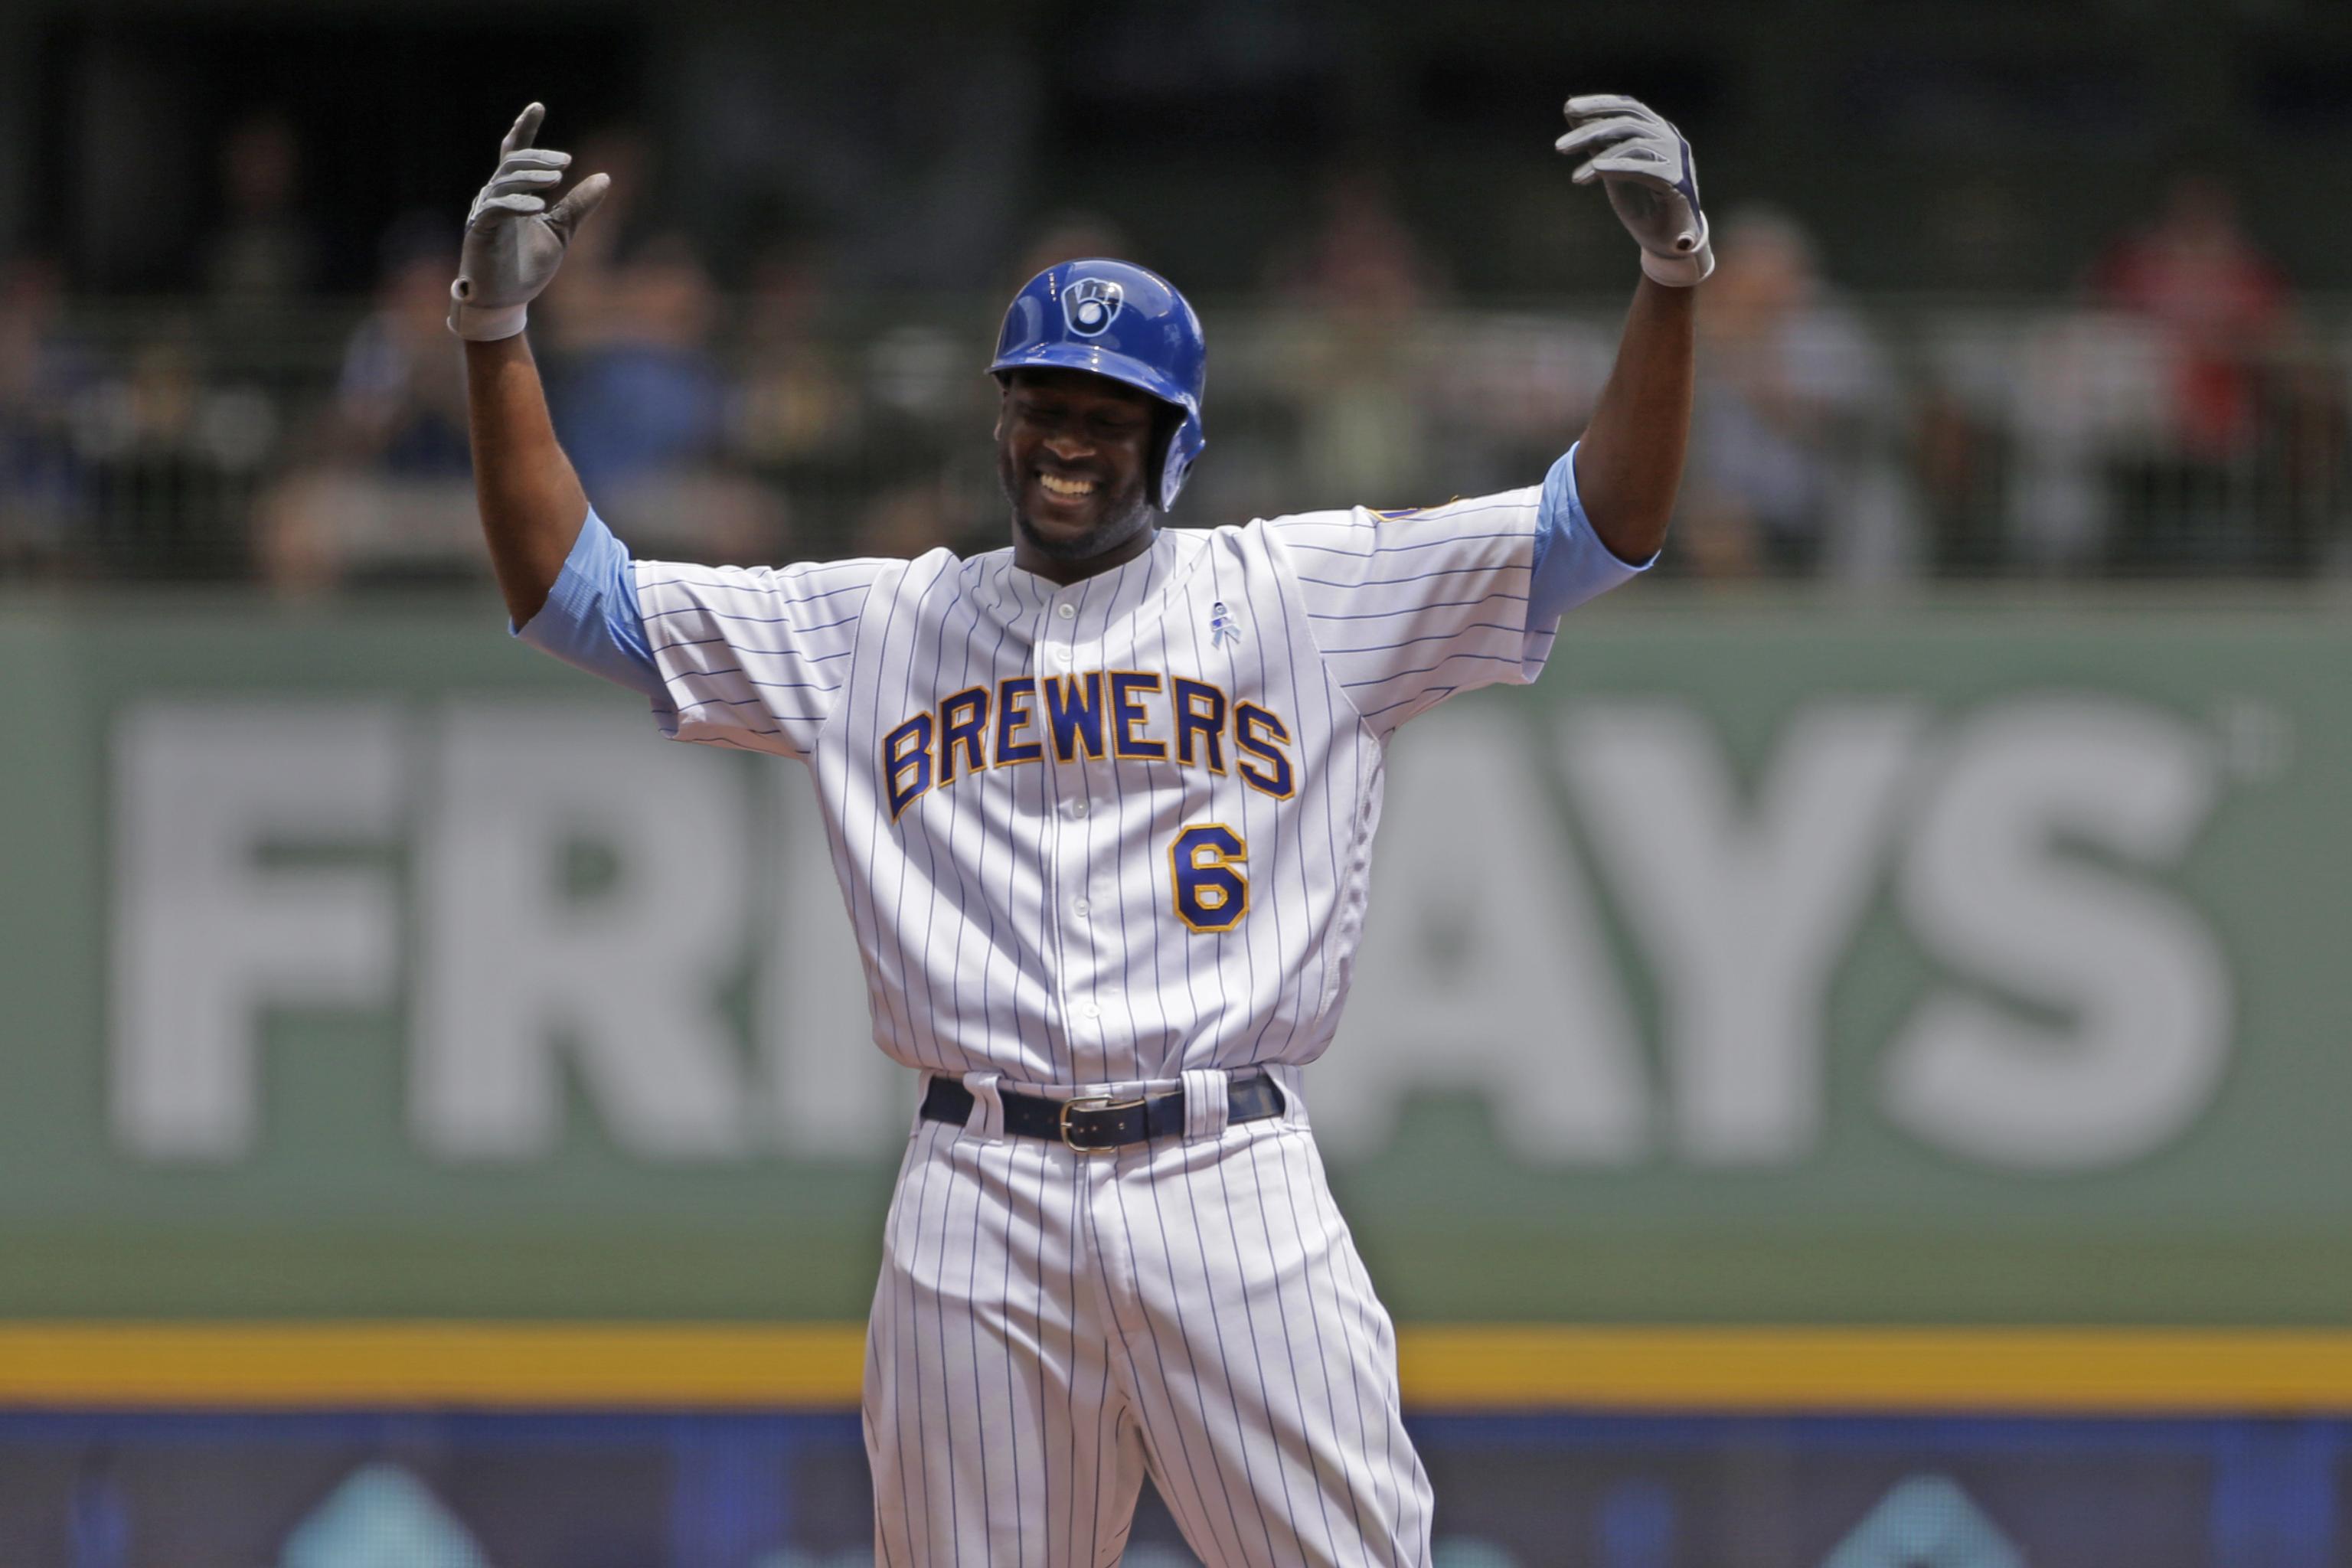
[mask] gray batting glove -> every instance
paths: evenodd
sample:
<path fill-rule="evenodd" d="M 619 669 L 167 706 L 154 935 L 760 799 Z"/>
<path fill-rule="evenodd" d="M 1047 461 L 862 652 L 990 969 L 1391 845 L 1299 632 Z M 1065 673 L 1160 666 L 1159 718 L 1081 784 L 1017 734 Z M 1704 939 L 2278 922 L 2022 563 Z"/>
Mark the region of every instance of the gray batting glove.
<path fill-rule="evenodd" d="M 1644 273 L 1662 285 L 1693 287 L 1709 275 L 1715 265 L 1689 147 L 1674 125 L 1637 100 L 1617 95 L 1587 95 L 1567 100 L 1564 111 L 1572 129 L 1555 142 L 1559 153 L 1585 159 L 1572 177 L 1580 185 L 1601 178 L 1616 215 L 1640 245 Z"/>
<path fill-rule="evenodd" d="M 524 331 L 528 305 L 553 279 L 573 231 L 603 199 L 610 186 L 609 176 L 599 173 L 583 180 L 551 208 L 540 193 L 561 183 L 572 155 L 530 146 L 546 110 L 535 102 L 524 110 L 504 139 L 498 170 L 475 199 L 467 222 L 458 276 L 452 286 L 449 326 L 462 339 L 488 342 L 513 336 Z"/>

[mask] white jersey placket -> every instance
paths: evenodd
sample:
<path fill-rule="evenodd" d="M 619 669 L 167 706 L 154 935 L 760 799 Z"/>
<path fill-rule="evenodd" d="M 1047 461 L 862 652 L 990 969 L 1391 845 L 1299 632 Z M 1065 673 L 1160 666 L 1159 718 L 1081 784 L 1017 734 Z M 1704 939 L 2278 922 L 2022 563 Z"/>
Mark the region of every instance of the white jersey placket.
<path fill-rule="evenodd" d="M 1048 922 L 1055 934 L 1053 984 L 1076 1083 L 1099 1083 L 1109 1079 L 1107 998 L 1100 992 L 1090 848 L 1102 800 L 1096 772 L 1116 764 L 1105 710 L 1104 763 L 1086 759 L 1082 742 L 1075 742 L 1073 764 L 1048 766 L 1056 799 L 1046 827 L 1055 881 L 1047 900 Z M 1057 590 L 1047 604 L 1034 649 L 1039 709 L 1045 710 L 1044 686 L 1090 668 L 1082 627 L 1088 619 L 1080 607 L 1090 584 L 1083 581 Z"/>

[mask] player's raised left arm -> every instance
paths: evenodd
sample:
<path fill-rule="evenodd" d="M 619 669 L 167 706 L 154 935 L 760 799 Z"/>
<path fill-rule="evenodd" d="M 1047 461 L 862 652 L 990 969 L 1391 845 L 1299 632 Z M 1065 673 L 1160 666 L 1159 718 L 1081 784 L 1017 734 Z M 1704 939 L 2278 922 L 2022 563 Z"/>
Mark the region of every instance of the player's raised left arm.
<path fill-rule="evenodd" d="M 1693 395 L 1693 290 L 1666 287 L 1645 278 L 1639 286 L 1621 339 L 1617 357 L 1577 451 L 1577 480 L 1593 532 L 1622 561 L 1638 564 L 1652 558 L 1664 543 L 1684 463 Z"/>
<path fill-rule="evenodd" d="M 1713 270 L 1713 258 L 1689 147 L 1673 125 L 1634 100 L 1611 94 L 1570 98 L 1565 110 L 1572 129 L 1557 142 L 1559 150 L 1581 160 L 1573 178 L 1580 184 L 1601 180 L 1614 210 L 1641 247 L 1643 274 L 1621 338 L 1616 361 L 1577 451 L 1576 478 L 1587 518 L 1610 552 L 1630 563 L 1647 561 L 1663 544 L 1679 482 L 1689 430 L 1694 380 L 1695 287 Z"/>

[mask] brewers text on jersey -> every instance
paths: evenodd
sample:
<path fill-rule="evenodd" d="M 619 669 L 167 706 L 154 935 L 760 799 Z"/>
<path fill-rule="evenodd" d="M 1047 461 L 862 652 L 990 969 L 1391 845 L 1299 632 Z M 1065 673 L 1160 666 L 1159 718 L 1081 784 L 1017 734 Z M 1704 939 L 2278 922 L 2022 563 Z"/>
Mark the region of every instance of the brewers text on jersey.
<path fill-rule="evenodd" d="M 1210 682 L 1140 670 L 1097 670 L 1058 677 L 1013 677 L 952 693 L 892 728 L 881 739 L 881 766 L 893 818 L 936 784 L 945 789 L 961 774 L 1037 761 L 1163 761 L 1225 774 L 1228 723 L 1242 780 L 1276 799 L 1288 799 L 1296 790 L 1286 747 L 1291 731 L 1278 716 L 1250 701 L 1236 702 Z"/>

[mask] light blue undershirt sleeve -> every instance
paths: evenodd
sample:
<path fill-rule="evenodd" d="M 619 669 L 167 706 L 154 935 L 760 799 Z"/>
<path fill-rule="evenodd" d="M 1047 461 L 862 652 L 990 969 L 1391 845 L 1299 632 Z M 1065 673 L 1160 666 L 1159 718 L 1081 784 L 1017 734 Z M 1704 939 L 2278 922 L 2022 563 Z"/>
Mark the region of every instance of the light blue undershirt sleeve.
<path fill-rule="evenodd" d="M 659 700 L 667 689 L 648 646 L 635 595 L 634 569 L 628 551 L 591 509 L 543 607 L 522 627 L 509 632 L 526 643 L 585 671 Z"/>
<path fill-rule="evenodd" d="M 1619 559 L 1593 531 L 1580 500 L 1573 461 L 1580 443 L 1574 444 L 1552 467 L 1543 487 L 1534 551 L 1527 626 L 1531 632 L 1546 628 L 1564 612 L 1647 570 L 1658 557 L 1633 565 Z"/>

